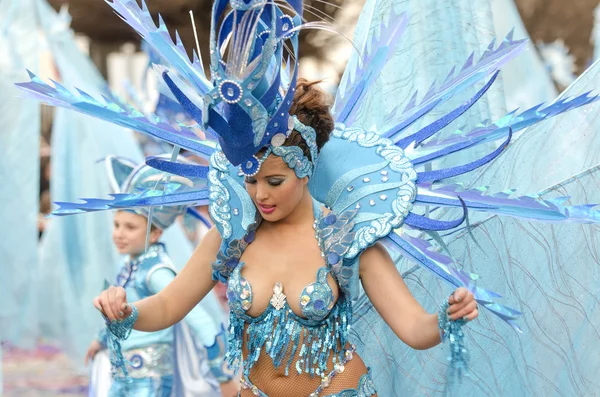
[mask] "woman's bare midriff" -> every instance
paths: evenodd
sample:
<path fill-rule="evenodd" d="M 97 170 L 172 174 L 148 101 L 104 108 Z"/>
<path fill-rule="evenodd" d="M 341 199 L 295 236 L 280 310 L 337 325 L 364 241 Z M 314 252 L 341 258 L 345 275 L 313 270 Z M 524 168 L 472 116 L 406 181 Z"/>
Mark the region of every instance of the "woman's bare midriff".
<path fill-rule="evenodd" d="M 263 351 L 257 363 L 255 363 L 250 372 L 249 377 L 250 382 L 270 397 L 307 397 L 317 389 L 321 383 L 321 377 L 316 375 L 312 377 L 306 373 L 298 374 L 295 365 L 298 357 L 292 358 L 292 363 L 289 368 L 289 376 L 285 375 L 285 366 L 283 365 L 278 368 L 274 367 L 272 359 Z M 352 359 L 347 362 L 343 372 L 337 374 L 331 381 L 328 387 L 324 388 L 319 395 L 324 396 L 337 393 L 347 389 L 357 388 L 361 376 L 367 373 L 367 368 L 361 358 L 355 352 Z M 254 395 L 250 389 L 241 389 L 241 397 L 253 397 Z M 333 370 L 334 365 L 331 358 L 328 364 L 329 373 Z M 246 351 L 244 345 L 244 356 L 246 356 Z M 351 348 L 348 344 L 347 348 Z"/>

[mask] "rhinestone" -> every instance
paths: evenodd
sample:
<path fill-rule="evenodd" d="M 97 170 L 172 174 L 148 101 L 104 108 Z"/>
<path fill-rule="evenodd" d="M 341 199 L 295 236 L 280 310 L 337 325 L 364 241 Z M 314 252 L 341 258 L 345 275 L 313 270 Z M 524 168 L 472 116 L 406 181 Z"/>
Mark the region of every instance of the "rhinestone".
<path fill-rule="evenodd" d="M 348 192 L 350 192 L 354 190 L 354 187 L 352 186 L 348 186 L 347 189 Z"/>
<path fill-rule="evenodd" d="M 362 180 L 364 181 L 362 182 L 367 183 L 371 181 L 370 178 L 367 177 Z"/>
<path fill-rule="evenodd" d="M 253 163 L 250 161 L 248 161 L 246 165 L 246 167 L 250 169 L 252 167 Z"/>
<path fill-rule="evenodd" d="M 243 300 L 242 303 L 242 307 L 244 310 L 248 310 L 251 306 L 251 302 L 248 300 Z"/>
<path fill-rule="evenodd" d="M 309 295 L 310 294 L 314 291 L 314 287 L 313 285 L 309 285 L 306 289 L 306 291 Z"/>
<path fill-rule="evenodd" d="M 286 138 L 285 134 L 281 133 L 278 133 L 271 138 L 271 145 L 277 147 L 278 147 L 282 146 L 285 142 Z"/>
<path fill-rule="evenodd" d="M 381 175 L 387 176 L 388 175 L 388 171 L 384 170 L 382 172 L 381 170 Z"/>
<path fill-rule="evenodd" d="M 232 214 L 236 216 L 239 215 L 239 210 L 236 208 L 234 208 L 232 212 L 234 213 Z"/>
<path fill-rule="evenodd" d="M 244 102 L 245 105 L 249 107 L 252 106 L 253 103 L 251 99 L 245 99 Z"/>
<path fill-rule="evenodd" d="M 388 197 L 385 195 L 383 194 L 379 196 L 380 200 L 384 201 L 387 200 Z"/>
<path fill-rule="evenodd" d="M 279 123 L 277 122 L 275 122 L 274 125 L 275 128 L 279 127 Z"/>
<path fill-rule="evenodd" d="M 289 30 L 289 22 L 288 24 L 287 22 L 282 25 L 282 30 L 285 31 Z"/>
<path fill-rule="evenodd" d="M 353 352 L 351 350 L 347 350 L 345 354 L 347 361 L 349 361 L 353 359 Z"/>
<path fill-rule="evenodd" d="M 252 82 L 248 84 L 247 87 L 249 89 L 253 89 L 255 87 L 255 83 Z"/>
<path fill-rule="evenodd" d="M 306 306 L 310 302 L 311 298 L 307 295 L 303 295 L 300 302 L 302 306 Z"/>
<path fill-rule="evenodd" d="M 370 206 L 375 206 L 376 204 L 376 202 L 375 201 L 371 199 L 369 202 Z"/>
<path fill-rule="evenodd" d="M 315 392 L 314 392 L 310 394 L 309 397 L 318 397 L 318 394 Z"/>
<path fill-rule="evenodd" d="M 330 381 L 329 377 L 325 376 L 327 377 L 322 378 L 321 385 L 324 387 L 328 387 L 330 383 Z"/>
<path fill-rule="evenodd" d="M 244 300 L 244 299 L 248 298 L 248 292 L 244 290 L 240 295 L 240 298 Z"/>
<path fill-rule="evenodd" d="M 385 176 L 381 178 L 381 181 L 385 183 L 386 182 L 390 179 L 386 176 Z"/>
<path fill-rule="evenodd" d="M 257 386 L 253 385 L 252 388 L 252 393 L 257 396 L 259 395 L 259 390 Z"/>
<path fill-rule="evenodd" d="M 343 373 L 345 369 L 345 366 L 341 364 L 337 363 L 339 364 L 335 364 L 334 369 L 337 373 Z"/>
<path fill-rule="evenodd" d="M 217 92 L 214 92 L 212 95 L 213 98 L 216 99 L 220 96 L 219 95 Z"/>
<path fill-rule="evenodd" d="M 232 89 L 231 87 L 227 89 L 227 95 L 231 97 L 234 95 L 233 87 Z"/>
<path fill-rule="evenodd" d="M 360 209 L 361 208 L 361 204 L 359 203 L 357 203 L 355 207 L 356 209 Z"/>

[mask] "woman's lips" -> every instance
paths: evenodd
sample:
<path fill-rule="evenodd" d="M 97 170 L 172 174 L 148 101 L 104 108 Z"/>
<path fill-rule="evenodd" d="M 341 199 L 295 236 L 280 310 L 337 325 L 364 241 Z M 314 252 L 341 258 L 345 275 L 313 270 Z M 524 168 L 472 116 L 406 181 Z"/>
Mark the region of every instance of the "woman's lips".
<path fill-rule="evenodd" d="M 276 208 L 276 206 L 274 205 L 270 205 L 258 204 L 259 209 L 265 214 L 270 214 L 274 212 Z"/>

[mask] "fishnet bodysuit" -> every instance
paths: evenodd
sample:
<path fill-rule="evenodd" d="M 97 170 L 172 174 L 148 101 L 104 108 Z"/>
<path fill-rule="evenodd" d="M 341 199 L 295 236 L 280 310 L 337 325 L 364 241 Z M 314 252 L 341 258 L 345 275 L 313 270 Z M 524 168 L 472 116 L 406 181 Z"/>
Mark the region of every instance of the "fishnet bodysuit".
<path fill-rule="evenodd" d="M 291 371 L 287 377 L 283 368 L 275 368 L 270 358 L 263 351 L 258 361 L 251 369 L 249 378 L 251 383 L 255 385 L 264 393 L 271 397 L 307 397 L 317 389 L 321 382 L 321 378 L 317 376 L 313 377 L 305 373 L 298 375 L 295 371 Z M 333 379 L 328 387 L 324 389 L 320 396 L 326 396 L 338 393 L 344 390 L 357 388 L 360 380 L 361 376 L 367 373 L 367 368 L 361 358 L 355 353 L 353 359 L 348 361 L 343 372 L 336 375 Z M 242 389 L 240 397 L 255 397 L 251 389 Z M 243 353 L 245 357 L 248 353 L 244 347 Z M 333 368 L 333 362 L 327 366 Z"/>

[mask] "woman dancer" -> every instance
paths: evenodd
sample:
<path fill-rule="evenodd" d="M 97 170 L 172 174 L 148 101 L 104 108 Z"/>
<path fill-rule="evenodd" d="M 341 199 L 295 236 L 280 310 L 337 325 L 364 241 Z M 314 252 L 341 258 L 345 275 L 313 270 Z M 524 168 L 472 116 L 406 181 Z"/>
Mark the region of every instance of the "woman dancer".
<path fill-rule="evenodd" d="M 397 338 L 384 345 L 372 331 L 391 329 L 412 347 L 427 348 L 443 339 L 450 342 L 451 370 L 463 371 L 466 361 L 462 327 L 465 320 L 478 314 L 472 295 L 478 304 L 514 327 L 520 313 L 496 302 L 500 295 L 476 285 L 477 276 L 463 270 L 456 259 L 431 249 L 431 241 L 443 242 L 439 231 L 457 232 L 466 219 L 466 210 L 552 222 L 596 222 L 600 217 L 590 206 L 565 206 L 563 201 L 485 194 L 476 189 L 462 191 L 444 181 L 474 171 L 501 155 L 516 130 L 596 100 L 587 94 L 490 123 L 444 137 L 435 135 L 466 112 L 492 85 L 499 67 L 523 48 L 522 43 L 509 37 L 497 48 L 491 46 L 477 63 L 470 58 L 457 73 L 453 73 L 438 87 L 432 87 L 418 103 L 415 96 L 403 110 L 396 108 L 385 67 L 406 25 L 406 18 L 390 13 L 367 36 L 364 58 L 349 65 L 334 105 L 335 129 L 322 106 L 309 106 L 312 86 L 302 81 L 297 87 L 298 29 L 320 24 L 303 24 L 301 1 L 217 0 L 214 7 L 211 41 L 211 79 L 207 78 L 198 62 L 189 62 L 181 45 L 172 43 L 162 24 L 156 28 L 148 11 L 130 0 L 108 3 L 155 48 L 170 65 L 161 75 L 172 95 L 207 134 L 204 140 L 182 125 L 175 128 L 128 108 L 109 106 L 83 93 L 74 95 L 62 87 L 50 87 L 35 77 L 20 86 L 47 102 L 92 114 L 149 134 L 210 159 L 210 168 L 150 158 L 147 163 L 156 169 L 189 178 L 190 183 L 177 189 L 150 191 L 81 203 L 62 203 L 56 215 L 111 209 L 207 203 L 217 227 L 206 236 L 187 267 L 172 283 L 184 288 L 173 288 L 135 304 L 128 304 L 122 290 L 111 288 L 95 300 L 109 320 L 108 327 L 117 340 L 126 337 L 131 328 L 156 329 L 177 321 L 212 288 L 213 283 L 194 276 L 211 272 L 211 255 L 213 279 L 227 282 L 231 311 L 228 360 L 235 371 L 241 364 L 243 395 L 374 395 L 369 373 L 353 351 L 352 341 L 363 358 L 370 350 L 381 352 L 368 360 L 381 395 L 394 395 L 402 366 L 396 359 Z M 390 252 L 412 259 L 458 289 L 443 302 L 437 317 L 426 314 L 410 296 L 380 242 Z M 489 76 L 488 80 L 471 99 L 430 124 L 412 129 L 423 116 Z M 451 154 L 502 139 L 499 148 L 467 164 L 445 168 L 439 165 Z M 450 221 L 439 217 L 441 207 L 463 209 L 463 216 Z M 381 113 L 364 115 L 364 109 L 380 104 Z M 374 323 L 365 324 L 364 319 L 386 320 L 385 329 Z"/>

